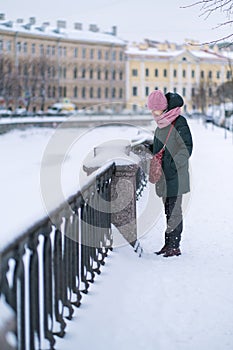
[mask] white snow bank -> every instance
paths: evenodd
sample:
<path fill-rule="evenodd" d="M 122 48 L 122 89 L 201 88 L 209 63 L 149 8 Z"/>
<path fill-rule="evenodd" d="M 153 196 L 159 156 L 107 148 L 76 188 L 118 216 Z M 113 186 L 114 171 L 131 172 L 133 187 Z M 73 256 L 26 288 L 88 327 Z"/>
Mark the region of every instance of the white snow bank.
<path fill-rule="evenodd" d="M 163 243 L 164 221 L 163 212 L 158 218 L 155 226 L 140 239 L 145 252 L 142 258 L 138 258 L 129 245 L 114 250 L 108 259 L 101 275 L 96 277 L 96 282 L 90 287 L 90 293 L 83 298 L 81 309 L 76 309 L 74 319 L 68 323 L 66 338 L 57 340 L 56 350 L 69 350 L 78 347 L 83 350 L 95 349 L 130 350 L 197 350 L 233 350 L 233 314 L 232 310 L 233 300 L 233 256 L 232 252 L 233 240 L 232 208 L 233 198 L 233 150 L 232 135 L 227 132 L 227 140 L 224 139 L 224 130 L 209 125 L 207 129 L 196 121 L 190 121 L 194 142 L 194 150 L 191 158 L 192 180 L 192 192 L 185 214 L 181 256 L 167 259 L 162 256 L 156 256 L 153 252 L 159 249 Z M 155 191 L 152 185 L 151 191 Z"/>

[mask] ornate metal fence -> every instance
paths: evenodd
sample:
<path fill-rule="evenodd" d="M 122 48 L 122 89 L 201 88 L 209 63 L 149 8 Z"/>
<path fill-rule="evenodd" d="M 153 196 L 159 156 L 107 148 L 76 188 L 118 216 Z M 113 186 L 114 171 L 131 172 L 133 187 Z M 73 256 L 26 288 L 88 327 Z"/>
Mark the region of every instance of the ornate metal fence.
<path fill-rule="evenodd" d="M 15 335 L 16 345 L 11 347 L 2 337 L 0 349 L 16 348 L 20 350 L 49 349 L 54 349 L 55 341 L 55 336 L 64 337 L 66 325 L 66 319 L 71 319 L 74 311 L 74 306 L 79 307 L 82 296 L 80 292 L 87 293 L 89 284 L 93 283 L 95 274 L 100 274 L 100 267 L 104 264 L 104 260 L 112 246 L 110 198 L 111 198 L 111 182 L 115 167 L 114 163 L 96 177 L 94 181 L 68 200 L 72 211 L 68 211 L 62 206 L 45 219 L 39 222 L 0 253 L 1 273 L 0 290 L 1 296 L 14 311 L 15 316 L 10 326 Z M 105 205 L 104 211 L 100 206 L 103 198 Z"/>
<path fill-rule="evenodd" d="M 74 311 L 74 306 L 79 307 L 83 293 L 87 293 L 90 283 L 94 282 L 95 275 L 101 273 L 100 268 L 112 247 L 113 243 L 111 224 L 115 225 L 132 246 L 137 238 L 136 215 L 136 201 L 140 196 L 146 184 L 145 165 L 117 166 L 113 163 L 99 173 L 79 192 L 68 199 L 69 211 L 66 204 L 62 205 L 47 217 L 37 223 L 13 242 L 0 253 L 0 302 L 9 305 L 13 313 L 1 329 L 0 321 L 0 348 L 6 350 L 14 349 L 21 350 L 42 350 L 55 349 L 55 336 L 64 337 L 67 319 L 71 319 Z M 117 197 L 116 189 L 118 181 L 123 177 L 126 179 L 127 195 L 130 199 L 127 205 L 127 216 L 124 208 L 112 214 L 112 200 Z M 13 341 L 9 341 L 9 334 L 14 334 Z M 124 203 L 124 197 L 121 197 L 120 204 Z M 132 192 L 130 197 L 128 191 Z"/>

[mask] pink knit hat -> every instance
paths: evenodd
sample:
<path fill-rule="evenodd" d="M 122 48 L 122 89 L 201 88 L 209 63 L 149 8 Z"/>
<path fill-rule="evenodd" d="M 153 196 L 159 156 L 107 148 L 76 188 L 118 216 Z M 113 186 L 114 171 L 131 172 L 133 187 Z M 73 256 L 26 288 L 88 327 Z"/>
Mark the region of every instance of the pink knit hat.
<path fill-rule="evenodd" d="M 158 90 L 155 90 L 151 92 L 148 98 L 148 108 L 151 110 L 162 110 L 162 111 L 166 109 L 168 105 L 167 100 L 165 96 L 162 91 Z"/>

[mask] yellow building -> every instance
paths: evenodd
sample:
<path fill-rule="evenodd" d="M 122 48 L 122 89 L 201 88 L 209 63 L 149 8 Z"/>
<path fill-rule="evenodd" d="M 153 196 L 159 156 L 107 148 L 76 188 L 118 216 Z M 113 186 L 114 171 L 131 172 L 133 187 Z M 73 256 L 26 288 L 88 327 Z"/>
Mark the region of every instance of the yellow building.
<path fill-rule="evenodd" d="M 229 66 L 229 61 L 224 53 L 218 51 L 217 47 L 212 48 L 195 45 L 185 44 L 181 46 L 167 42 L 163 43 L 155 43 L 152 48 L 148 41 L 128 47 L 126 51 L 126 96 L 128 109 L 139 110 L 145 106 L 149 93 L 155 89 L 160 89 L 165 93 L 169 91 L 177 92 L 183 96 L 185 101 L 184 112 L 191 112 L 196 109 L 204 111 L 209 105 L 215 103 L 216 93 L 217 88 L 222 84 L 231 79 L 231 72 Z"/>
<path fill-rule="evenodd" d="M 57 21 L 57 25 L 54 29 L 46 22 L 38 26 L 34 17 L 30 18 L 28 22 L 19 19 L 14 23 L 5 19 L 5 15 L 0 13 L 0 101 L 12 109 L 22 105 L 33 111 L 40 109 L 45 110 L 52 104 L 66 98 L 76 105 L 78 109 L 87 108 L 102 111 L 106 109 L 121 110 L 125 105 L 125 42 L 117 37 L 117 28 L 113 25 L 111 33 L 102 33 L 96 25 L 90 25 L 88 30 L 84 30 L 81 23 L 74 23 L 74 30 L 69 30 L 65 21 Z"/>

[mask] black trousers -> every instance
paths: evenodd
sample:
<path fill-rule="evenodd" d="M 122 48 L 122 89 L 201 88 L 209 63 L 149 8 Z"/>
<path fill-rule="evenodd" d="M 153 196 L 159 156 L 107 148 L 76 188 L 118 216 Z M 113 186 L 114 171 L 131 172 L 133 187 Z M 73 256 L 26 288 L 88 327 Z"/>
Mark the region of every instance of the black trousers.
<path fill-rule="evenodd" d="M 163 200 L 166 218 L 167 226 L 165 233 L 165 244 L 169 246 L 167 247 L 174 248 L 179 248 L 180 243 L 181 239 L 181 235 L 183 228 L 182 206 L 182 195 L 178 195 L 180 196 L 170 197 L 164 197 L 162 198 Z"/>

